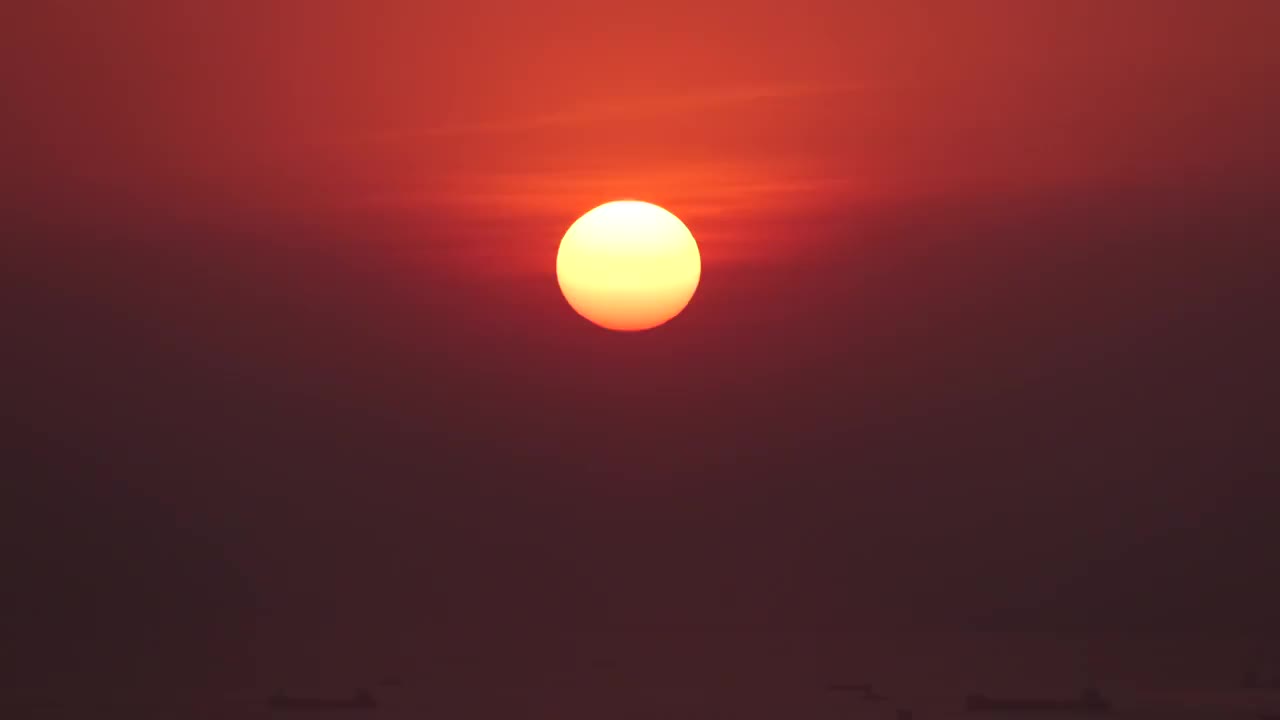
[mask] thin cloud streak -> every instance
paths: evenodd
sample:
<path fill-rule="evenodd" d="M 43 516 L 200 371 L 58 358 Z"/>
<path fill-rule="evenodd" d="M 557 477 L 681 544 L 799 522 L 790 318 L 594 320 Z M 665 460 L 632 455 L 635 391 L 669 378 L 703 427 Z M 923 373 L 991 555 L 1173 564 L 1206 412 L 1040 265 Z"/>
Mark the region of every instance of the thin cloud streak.
<path fill-rule="evenodd" d="M 361 138 L 367 142 L 391 142 L 412 139 L 517 133 L 549 128 L 578 127 L 618 117 L 633 117 L 637 115 L 662 115 L 718 108 L 731 105 L 792 98 L 806 98 L 839 95 L 872 90 L 873 86 L 863 83 L 825 85 L 773 85 L 724 89 L 704 92 L 645 98 L 587 103 L 559 112 L 510 120 L 486 122 L 456 123 L 405 131 L 378 133 Z"/>
<path fill-rule="evenodd" d="M 759 211 L 773 208 L 781 196 L 798 203 L 804 201 L 815 202 L 837 190 L 856 193 L 869 191 L 846 177 L 790 172 L 770 175 L 748 165 L 723 164 L 685 165 L 678 169 L 664 172 L 640 172 L 621 177 L 595 172 L 544 172 L 475 174 L 466 181 L 455 181 L 448 186 L 425 186 L 362 196 L 352 203 L 362 207 L 454 209 L 464 211 L 503 209 L 527 217 L 535 216 L 564 208 L 573 208 L 602 197 L 617 198 L 630 197 L 638 193 L 646 197 L 662 196 L 664 200 L 711 215 L 752 209 Z"/>

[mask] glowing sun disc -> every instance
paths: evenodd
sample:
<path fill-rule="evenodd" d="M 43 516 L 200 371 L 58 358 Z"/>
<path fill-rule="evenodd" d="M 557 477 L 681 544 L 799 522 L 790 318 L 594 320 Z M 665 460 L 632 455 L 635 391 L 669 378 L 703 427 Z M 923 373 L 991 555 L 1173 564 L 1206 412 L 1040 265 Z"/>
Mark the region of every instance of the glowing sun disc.
<path fill-rule="evenodd" d="M 569 305 L 587 320 L 607 329 L 625 331 L 646 330 L 663 324 L 681 312 L 692 298 L 700 279 L 701 261 L 697 244 L 688 228 L 673 213 L 647 202 L 627 200 L 606 203 L 587 212 L 571 225 L 561 240 L 556 261 L 556 274 L 561 291 Z"/>

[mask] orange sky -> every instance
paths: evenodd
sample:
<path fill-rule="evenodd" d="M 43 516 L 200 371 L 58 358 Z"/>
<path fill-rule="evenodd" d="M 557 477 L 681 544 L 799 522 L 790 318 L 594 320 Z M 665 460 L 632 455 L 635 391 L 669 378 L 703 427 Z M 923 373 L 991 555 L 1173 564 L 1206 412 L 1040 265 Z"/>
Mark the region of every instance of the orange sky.
<path fill-rule="evenodd" d="M 81 195 L 86 201 L 219 212 L 384 207 L 462 222 L 542 220 L 557 228 L 601 201 L 630 196 L 665 204 L 686 219 L 700 236 L 728 226 L 703 219 L 790 215 L 910 196 L 1078 185 L 1195 182 L 1225 174 L 1267 173 L 1266 147 L 1273 147 L 1280 9 L 1270 2 L 897 3 L 668 1 L 619 5 L 551 0 L 544 2 L 323 2 L 52 2 L 27 7 L 7 29 L 5 84 L 13 88 L 9 136 L 26 192 Z M 721 254 L 750 256 L 750 242 L 738 233 Z"/>

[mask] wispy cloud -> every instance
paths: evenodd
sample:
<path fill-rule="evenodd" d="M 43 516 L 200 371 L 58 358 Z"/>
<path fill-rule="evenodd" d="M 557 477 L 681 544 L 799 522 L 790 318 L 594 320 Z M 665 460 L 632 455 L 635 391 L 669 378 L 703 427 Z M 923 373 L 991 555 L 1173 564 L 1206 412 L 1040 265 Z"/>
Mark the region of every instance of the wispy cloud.
<path fill-rule="evenodd" d="M 390 142 L 421 138 L 513 134 L 542 129 L 586 126 L 621 117 L 654 116 L 693 112 L 741 104 L 792 98 L 807 98 L 848 94 L 870 90 L 870 85 L 847 83 L 843 84 L 813 84 L 767 85 L 716 89 L 687 93 L 585 103 L 556 112 L 498 120 L 455 123 L 371 134 L 361 139 L 371 142 Z"/>
<path fill-rule="evenodd" d="M 678 204 L 684 211 L 710 215 L 746 209 L 766 210 L 774 199 L 786 197 L 794 201 L 817 201 L 836 189 L 851 190 L 854 185 L 846 178 L 776 169 L 771 171 L 743 163 L 685 163 L 673 167 L 637 170 L 620 175 L 605 171 L 558 171 L 552 172 L 472 173 L 453 178 L 448 185 L 411 188 L 360 197 L 360 205 L 410 208 L 445 207 L 457 210 L 493 210 L 497 208 L 529 216 L 547 212 L 557 214 L 603 198 L 635 197 Z"/>

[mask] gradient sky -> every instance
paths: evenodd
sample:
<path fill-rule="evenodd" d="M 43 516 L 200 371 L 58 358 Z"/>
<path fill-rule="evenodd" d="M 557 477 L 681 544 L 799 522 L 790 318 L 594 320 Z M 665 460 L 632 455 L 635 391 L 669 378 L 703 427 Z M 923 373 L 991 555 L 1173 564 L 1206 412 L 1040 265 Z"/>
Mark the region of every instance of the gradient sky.
<path fill-rule="evenodd" d="M 496 652 L 504 633 L 720 629 L 1249 627 L 1276 623 L 1276 324 L 1280 146 L 1280 5 L 1272 2 L 646 2 L 68 2 L 48 1 L 4 10 L 2 64 L 4 395 L 17 452 L 7 455 L 3 527 L 15 684 L 92 674 L 109 657 L 120 674 L 250 666 L 266 678 L 340 647 L 345 658 L 415 658 L 446 636 Z M 560 235 L 587 208 L 623 196 L 657 202 L 682 217 L 703 246 L 704 280 L 687 312 L 654 333 L 611 335 L 577 318 L 557 294 L 553 259 Z"/>

